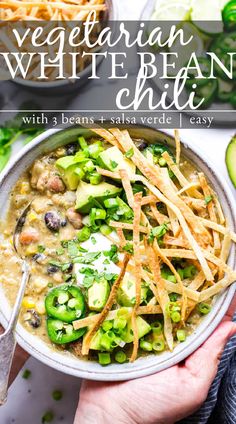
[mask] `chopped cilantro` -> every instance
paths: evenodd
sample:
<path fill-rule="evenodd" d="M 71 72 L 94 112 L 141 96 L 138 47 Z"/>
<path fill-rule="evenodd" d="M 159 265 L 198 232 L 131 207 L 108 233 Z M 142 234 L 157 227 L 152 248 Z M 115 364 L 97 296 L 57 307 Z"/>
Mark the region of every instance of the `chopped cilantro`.
<path fill-rule="evenodd" d="M 149 235 L 148 240 L 149 243 L 153 243 L 153 242 L 156 237 L 159 241 L 165 235 L 168 230 L 169 229 L 167 224 L 165 223 L 161 225 L 156 227 L 152 228 Z"/>
<path fill-rule="evenodd" d="M 134 154 L 134 149 L 132 148 L 130 149 L 125 153 L 125 157 L 127 158 L 131 158 Z"/>
<path fill-rule="evenodd" d="M 97 242 L 94 236 L 90 236 L 92 237 L 90 238 L 93 245 L 95 245 Z"/>
<path fill-rule="evenodd" d="M 111 247 L 109 251 L 103 251 L 103 255 L 106 257 L 110 257 L 109 258 L 112 262 L 117 263 L 119 260 L 118 253 L 118 249 L 116 245 L 111 245 Z"/>
<path fill-rule="evenodd" d="M 78 247 L 79 252 L 85 253 L 89 251 L 81 246 Z"/>
<path fill-rule="evenodd" d="M 73 258 L 77 256 L 78 256 L 78 251 L 79 253 L 78 247 L 78 243 L 75 241 L 72 240 L 68 242 L 68 247 L 67 245 L 68 253 L 69 257 Z"/>
<path fill-rule="evenodd" d="M 61 246 L 60 248 L 56 249 L 56 253 L 59 257 L 60 256 L 64 254 L 64 250 Z"/>
<path fill-rule="evenodd" d="M 206 205 L 208 205 L 213 199 L 213 197 L 211 196 L 206 196 L 204 200 L 205 200 Z"/>
<path fill-rule="evenodd" d="M 100 257 L 101 253 L 102 252 L 89 252 L 91 253 L 86 253 L 86 254 L 80 257 L 76 257 L 73 262 L 75 263 L 79 263 L 90 264 Z"/>
<path fill-rule="evenodd" d="M 22 378 L 27 379 L 31 376 L 31 371 L 28 369 L 26 369 L 23 371 Z"/>
<path fill-rule="evenodd" d="M 103 264 L 110 264 L 110 263 L 109 259 L 105 259 L 103 262 Z"/>
<path fill-rule="evenodd" d="M 112 160 L 110 160 L 111 167 L 114 169 L 118 166 L 118 163 L 116 161 Z"/>
<path fill-rule="evenodd" d="M 53 421 L 54 417 L 54 413 L 51 411 L 47 411 L 43 416 L 41 421 L 42 421 L 43 424 L 45 423 L 49 423 Z"/>
<path fill-rule="evenodd" d="M 127 242 L 123 247 L 123 250 L 131 254 L 133 254 L 133 244 L 131 242 Z"/>
<path fill-rule="evenodd" d="M 63 396 L 63 394 L 61 390 L 54 390 L 52 393 L 52 398 L 57 401 L 61 400 Z"/>
<path fill-rule="evenodd" d="M 37 248 L 38 253 L 43 253 L 44 252 L 46 248 L 42 245 L 38 245 Z"/>

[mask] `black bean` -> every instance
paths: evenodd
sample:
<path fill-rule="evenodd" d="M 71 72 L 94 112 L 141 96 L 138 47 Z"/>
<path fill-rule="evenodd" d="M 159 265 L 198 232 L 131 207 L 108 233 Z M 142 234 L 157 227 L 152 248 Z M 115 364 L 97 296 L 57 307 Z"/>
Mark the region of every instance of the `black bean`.
<path fill-rule="evenodd" d="M 77 151 L 77 147 L 76 144 L 68 144 L 66 147 L 66 155 L 70 156 L 71 155 L 75 155 Z"/>
<path fill-rule="evenodd" d="M 47 273 L 49 274 L 53 274 L 59 271 L 60 268 L 58 266 L 54 265 L 49 265 L 47 268 Z"/>
<path fill-rule="evenodd" d="M 143 139 L 135 139 L 135 143 L 137 147 L 140 151 L 142 151 L 148 147 L 148 146 L 147 142 Z"/>
<path fill-rule="evenodd" d="M 45 223 L 48 229 L 55 232 L 59 230 L 61 223 L 61 221 L 60 216 L 56 213 L 58 212 L 54 212 L 50 211 L 52 212 L 47 212 L 44 217 Z"/>
<path fill-rule="evenodd" d="M 41 319 L 38 314 L 34 309 L 31 309 L 26 311 L 29 312 L 31 314 L 31 318 L 28 320 L 27 320 L 29 323 L 33 328 L 38 328 L 41 324 Z"/>
<path fill-rule="evenodd" d="M 68 272 L 66 273 L 71 273 L 73 269 L 73 263 L 70 263 L 66 271 Z"/>
<path fill-rule="evenodd" d="M 67 219 L 66 218 L 62 218 L 61 221 L 61 225 L 60 223 L 61 227 L 65 227 L 67 224 Z"/>
<path fill-rule="evenodd" d="M 34 259 L 32 260 L 38 263 L 41 263 L 45 258 L 46 256 L 43 254 L 38 253 L 34 255 L 33 255 L 32 259 Z"/>

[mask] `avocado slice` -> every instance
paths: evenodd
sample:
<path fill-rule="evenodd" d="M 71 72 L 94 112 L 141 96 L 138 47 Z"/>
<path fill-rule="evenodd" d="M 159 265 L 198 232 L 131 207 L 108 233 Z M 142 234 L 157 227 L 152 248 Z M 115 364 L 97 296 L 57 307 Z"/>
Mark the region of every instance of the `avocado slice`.
<path fill-rule="evenodd" d="M 95 281 L 92 286 L 88 289 L 88 305 L 90 310 L 93 311 L 101 311 L 104 307 L 109 296 L 110 291 L 110 287 L 108 281 L 104 278 L 103 278 L 99 281 Z"/>
<path fill-rule="evenodd" d="M 93 199 L 100 201 L 98 202 L 103 202 L 105 199 L 117 196 L 122 190 L 122 189 L 111 184 L 104 182 L 104 181 L 97 185 L 88 184 L 81 180 L 77 189 L 77 199 L 75 209 L 84 214 L 89 213 L 91 208 L 93 205 Z"/>
<path fill-rule="evenodd" d="M 76 190 L 80 181 L 80 180 L 84 175 L 81 164 L 84 164 L 89 160 L 84 158 L 82 162 L 82 163 L 81 162 L 82 158 L 76 160 L 76 156 L 65 156 L 61 158 L 59 158 L 56 162 L 56 166 L 59 171 L 62 178 L 66 186 L 69 190 Z"/>
<path fill-rule="evenodd" d="M 136 320 L 138 332 L 138 335 L 139 339 L 143 337 L 151 331 L 151 327 L 141 316 L 137 316 Z M 122 339 L 125 343 L 129 343 L 133 342 L 134 338 L 133 333 L 131 319 L 128 322 L 127 326 L 122 335 Z"/>
<path fill-rule="evenodd" d="M 134 305 L 135 303 L 135 295 L 136 293 L 135 282 L 132 278 L 128 277 L 125 276 L 125 277 L 119 287 L 117 295 L 117 302 L 122 306 L 130 307 Z M 148 288 L 142 285 L 141 290 L 141 303 L 145 300 L 147 296 Z"/>
<path fill-rule="evenodd" d="M 100 153 L 97 160 L 99 165 L 102 167 L 111 171 L 117 172 L 121 169 L 125 169 L 130 177 L 135 174 L 136 168 L 136 167 L 131 160 L 127 159 L 122 153 L 116 146 L 112 147 L 107 149 Z"/>
<path fill-rule="evenodd" d="M 232 182 L 236 189 L 236 136 L 234 136 L 231 140 L 227 148 L 226 153 L 226 164 L 229 175 Z"/>
<path fill-rule="evenodd" d="M 79 183 L 81 178 L 85 175 L 81 167 L 76 164 L 74 165 L 72 165 L 65 170 L 60 172 L 62 178 L 67 188 L 72 191 L 77 189 Z"/>
<path fill-rule="evenodd" d="M 103 333 L 101 329 L 99 329 L 95 334 L 92 339 L 91 341 L 90 348 L 90 349 L 95 350 L 101 350 L 101 338 Z"/>

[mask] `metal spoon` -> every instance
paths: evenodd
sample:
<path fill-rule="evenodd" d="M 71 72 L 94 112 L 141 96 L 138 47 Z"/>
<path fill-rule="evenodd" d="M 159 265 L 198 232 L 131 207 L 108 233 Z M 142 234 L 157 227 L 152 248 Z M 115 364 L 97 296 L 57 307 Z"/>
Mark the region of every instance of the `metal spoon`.
<path fill-rule="evenodd" d="M 7 396 L 9 376 L 16 345 L 15 334 L 15 329 L 16 325 L 19 315 L 20 309 L 26 286 L 30 276 L 30 268 L 28 264 L 24 258 L 20 255 L 18 248 L 18 238 L 25 223 L 26 217 L 31 205 L 31 201 L 24 210 L 17 222 L 15 228 L 13 236 L 13 245 L 16 252 L 22 261 L 22 277 L 20 286 L 14 306 L 12 312 L 10 320 L 4 332 L 0 337 L 0 406 L 6 402 Z"/>

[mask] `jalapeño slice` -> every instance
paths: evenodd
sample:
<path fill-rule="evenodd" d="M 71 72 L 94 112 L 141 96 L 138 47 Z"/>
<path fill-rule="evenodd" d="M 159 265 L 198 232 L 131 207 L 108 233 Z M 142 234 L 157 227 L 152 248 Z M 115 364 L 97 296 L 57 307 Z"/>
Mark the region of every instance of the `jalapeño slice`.
<path fill-rule="evenodd" d="M 72 324 L 63 322 L 63 321 L 51 318 L 47 318 L 47 329 L 48 335 L 51 341 L 56 344 L 66 344 L 75 341 L 81 337 L 85 332 L 87 328 L 83 328 L 75 331 Z"/>
<path fill-rule="evenodd" d="M 79 287 L 73 285 L 69 285 L 65 284 L 51 290 L 46 297 L 45 302 L 45 306 L 47 314 L 51 317 L 56 318 L 62 321 L 69 323 L 83 316 L 85 309 L 85 302 L 84 297 Z"/>

